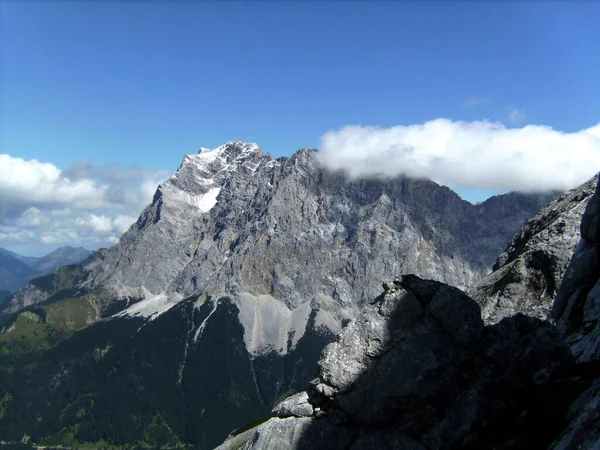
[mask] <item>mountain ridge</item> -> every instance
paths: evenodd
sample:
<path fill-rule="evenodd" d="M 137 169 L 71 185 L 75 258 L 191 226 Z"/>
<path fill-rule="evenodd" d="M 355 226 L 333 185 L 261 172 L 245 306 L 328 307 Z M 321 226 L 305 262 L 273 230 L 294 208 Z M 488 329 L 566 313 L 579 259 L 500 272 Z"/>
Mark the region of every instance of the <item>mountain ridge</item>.
<path fill-rule="evenodd" d="M 379 284 L 372 275 L 381 278 L 407 270 L 464 287 L 486 274 L 506 242 L 526 220 L 557 194 L 507 194 L 476 205 L 463 200 L 448 188 L 428 180 L 415 180 L 403 177 L 388 179 L 350 179 L 342 172 L 332 173 L 319 166 L 314 149 L 301 149 L 288 158 L 274 159 L 255 144 L 232 141 L 213 150 L 203 149 L 197 155 L 186 155 L 175 174 L 158 187 L 152 202 L 116 245 L 107 250 L 101 263 L 83 272 L 79 287 L 88 290 L 101 288 L 110 293 L 101 308 L 112 309 L 113 297 L 127 304 L 145 302 L 122 314 L 151 316 L 165 311 L 180 300 L 200 292 L 244 298 L 268 316 L 273 314 L 271 298 L 286 317 L 306 302 L 320 306 L 322 321 L 332 326 L 351 316 L 358 305 L 376 295 Z M 243 314 L 244 324 L 249 336 L 257 333 L 256 320 Z M 286 349 L 265 337 L 257 348 L 273 346 Z M 296 312 L 294 323 L 306 322 L 305 310 Z M 286 333 L 274 330 L 265 335 Z"/>
<path fill-rule="evenodd" d="M 88 257 L 92 252 L 81 247 L 64 246 L 56 249 L 43 256 L 39 257 L 24 256 L 0 247 L 0 289 L 2 289 L 14 292 L 25 286 L 28 281 L 36 277 L 42 276 L 50 273 L 61 266 L 78 263 Z"/>

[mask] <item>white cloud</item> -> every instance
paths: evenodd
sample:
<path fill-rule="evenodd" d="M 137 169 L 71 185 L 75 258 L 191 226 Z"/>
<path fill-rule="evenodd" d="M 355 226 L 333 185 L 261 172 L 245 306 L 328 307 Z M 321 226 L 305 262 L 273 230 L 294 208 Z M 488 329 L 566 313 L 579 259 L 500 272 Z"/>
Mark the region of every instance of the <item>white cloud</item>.
<path fill-rule="evenodd" d="M 44 233 L 40 238 L 41 242 L 45 243 L 46 244 L 56 244 L 61 243 L 61 240 L 59 236 L 54 235 L 46 233 Z"/>
<path fill-rule="evenodd" d="M 24 202 L 29 205 L 40 205 L 49 204 L 53 205 L 66 204 L 89 207 L 101 207 L 104 203 L 103 198 L 106 188 L 90 179 L 73 180 L 61 177 L 61 171 L 52 164 L 41 162 L 35 159 L 27 160 L 12 157 L 7 154 L 0 154 L 0 192 L 2 196 L 2 203 L 9 211 L 11 206 L 16 209 Z"/>
<path fill-rule="evenodd" d="M 322 164 L 332 170 L 345 170 L 353 177 L 390 177 L 402 174 L 415 177 L 426 177 L 450 186 L 475 189 L 526 190 L 567 189 L 582 183 L 600 170 L 600 124 L 591 128 L 571 133 L 561 132 L 545 126 L 530 125 L 520 128 L 507 128 L 502 124 L 485 121 L 469 122 L 453 121 L 446 119 L 437 119 L 421 124 L 383 128 L 364 126 L 347 126 L 337 131 L 330 131 L 321 137 L 321 148 L 318 157 Z"/>
<path fill-rule="evenodd" d="M 17 219 L 16 224 L 21 227 L 26 228 L 38 228 L 45 225 L 49 224 L 49 218 L 39 209 L 35 207 L 30 207 Z"/>
<path fill-rule="evenodd" d="M 120 214 L 113 218 L 103 215 L 89 214 L 85 214 L 76 218 L 75 223 L 78 227 L 91 229 L 99 235 L 116 233 L 120 235 L 128 229 L 131 224 L 137 220 L 137 218 L 132 216 L 120 215 Z"/>
<path fill-rule="evenodd" d="M 12 244 L 54 244 L 85 245 L 89 248 L 114 244 L 137 218 L 134 214 L 139 214 L 151 200 L 159 183 L 167 177 L 168 173 L 134 167 L 125 168 L 115 165 L 97 167 L 88 162 L 79 163 L 63 172 L 51 163 L 16 158 L 6 154 L 0 154 L 0 246 Z"/>

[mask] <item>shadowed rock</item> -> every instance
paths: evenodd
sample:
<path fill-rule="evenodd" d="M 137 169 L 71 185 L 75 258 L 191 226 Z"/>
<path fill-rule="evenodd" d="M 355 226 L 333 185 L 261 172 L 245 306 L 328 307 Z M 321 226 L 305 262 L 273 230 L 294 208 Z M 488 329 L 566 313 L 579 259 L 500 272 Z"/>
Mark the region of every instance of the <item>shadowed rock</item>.
<path fill-rule="evenodd" d="M 265 422 L 248 435 L 244 449 L 317 448 L 325 441 L 332 448 L 412 448 L 416 449 L 487 448 L 509 444 L 512 439 L 520 445 L 529 445 L 527 434 L 536 428 L 528 419 L 517 419 L 547 406 L 548 424 L 557 416 L 565 417 L 567 403 L 550 404 L 539 399 L 552 398 L 552 387 L 559 374 L 571 367 L 571 354 L 555 327 L 538 319 L 519 315 L 484 328 L 476 302 L 459 290 L 441 283 L 408 275 L 386 284 L 384 293 L 372 304 L 364 307 L 358 317 L 341 332 L 337 341 L 326 347 L 319 363 L 319 377 L 308 391 L 289 398 L 275 409 L 278 417 Z M 510 435 L 495 432 L 504 427 L 512 427 Z M 546 446 L 552 442 L 552 436 L 546 436 Z"/>

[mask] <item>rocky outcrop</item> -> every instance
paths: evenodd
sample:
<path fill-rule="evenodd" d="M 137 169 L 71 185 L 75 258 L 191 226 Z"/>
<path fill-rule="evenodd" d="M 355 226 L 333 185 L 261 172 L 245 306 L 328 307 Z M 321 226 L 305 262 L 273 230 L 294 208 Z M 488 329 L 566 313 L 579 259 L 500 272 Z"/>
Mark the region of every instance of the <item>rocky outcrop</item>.
<path fill-rule="evenodd" d="M 581 221 L 581 238 L 562 281 L 558 294 L 553 305 L 552 312 L 559 328 L 564 334 L 574 356 L 579 363 L 595 368 L 597 373 L 600 365 L 600 192 L 600 185 L 590 200 Z M 569 417 L 570 423 L 562 435 L 553 446 L 553 450 L 577 448 L 600 448 L 600 377 L 596 374 L 595 382 L 570 406 Z"/>
<path fill-rule="evenodd" d="M 42 302 L 50 297 L 51 293 L 40 287 L 30 283 L 28 283 L 15 294 L 12 297 L 8 303 L 3 307 L 2 312 L 6 314 L 13 313 L 25 307 Z"/>
<path fill-rule="evenodd" d="M 592 179 L 578 187 L 565 193 L 562 197 L 552 202 L 538 214 L 527 222 L 518 234 L 513 237 L 506 249 L 498 258 L 491 273 L 470 287 L 467 292 L 481 305 L 483 319 L 487 323 L 495 323 L 505 317 L 520 313 L 545 320 L 551 320 L 551 308 L 564 274 L 580 236 L 579 229 L 582 216 L 588 202 L 594 192 L 598 178 L 597 174 Z"/>
<path fill-rule="evenodd" d="M 374 448 L 443 449 L 458 448 L 547 448 L 561 429 L 546 430 L 549 425 L 563 424 L 569 403 L 586 387 L 575 377 L 570 351 L 553 325 L 534 318 L 518 315 L 484 328 L 477 303 L 458 289 L 430 280 L 423 280 L 415 276 L 405 276 L 384 286 L 385 291 L 341 332 L 338 341 L 327 346 L 319 363 L 319 377 L 309 390 L 287 399 L 273 410 L 274 417 L 245 434 L 244 449 L 338 448 L 343 449 Z M 226 441 L 221 448 L 230 448 L 231 441 Z M 241 445 L 239 436 L 232 439 Z"/>
<path fill-rule="evenodd" d="M 552 312 L 559 326 L 563 330 L 572 346 L 575 355 L 579 361 L 596 361 L 600 359 L 600 260 L 599 256 L 600 248 L 600 193 L 598 188 L 590 200 L 581 221 L 581 239 L 574 253 L 563 279 L 559 292 L 553 305 Z"/>

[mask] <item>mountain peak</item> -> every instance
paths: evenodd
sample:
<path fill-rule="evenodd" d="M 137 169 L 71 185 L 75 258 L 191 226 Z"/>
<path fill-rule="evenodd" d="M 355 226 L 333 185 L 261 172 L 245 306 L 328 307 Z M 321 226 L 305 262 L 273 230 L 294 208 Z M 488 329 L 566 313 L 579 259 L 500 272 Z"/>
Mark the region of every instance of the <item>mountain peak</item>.
<path fill-rule="evenodd" d="M 200 155 L 211 154 L 213 153 L 221 155 L 222 154 L 229 154 L 238 156 L 244 154 L 258 153 L 262 155 L 262 149 L 258 144 L 241 141 L 230 141 L 214 149 L 212 149 L 201 147 L 198 153 Z"/>
<path fill-rule="evenodd" d="M 239 141 L 231 141 L 216 148 L 212 149 L 201 147 L 197 154 L 186 154 L 178 170 L 179 173 L 186 165 L 190 165 L 194 166 L 202 172 L 216 172 L 213 170 L 207 170 L 211 167 L 218 167 L 217 171 L 239 165 L 243 164 L 249 161 L 256 162 L 264 155 L 260 146 L 254 143 L 250 143 Z"/>

